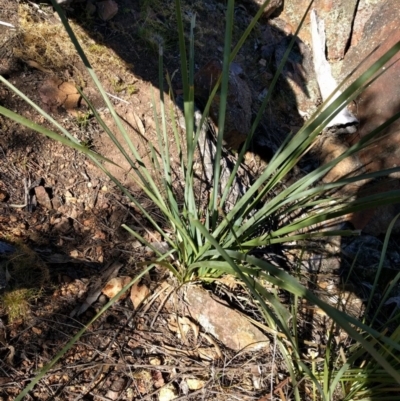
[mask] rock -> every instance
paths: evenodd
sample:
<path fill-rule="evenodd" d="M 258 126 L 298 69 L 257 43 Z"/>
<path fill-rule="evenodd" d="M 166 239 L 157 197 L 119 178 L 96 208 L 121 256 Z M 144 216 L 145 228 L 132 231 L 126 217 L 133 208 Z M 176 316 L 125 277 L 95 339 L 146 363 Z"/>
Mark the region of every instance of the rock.
<path fill-rule="evenodd" d="M 7 191 L 3 190 L 0 189 L 0 202 L 5 202 L 9 197 L 9 195 Z M 1 181 L 0 183 L 1 185 Z"/>
<path fill-rule="evenodd" d="M 328 133 L 322 135 L 317 139 L 312 152 L 320 160 L 321 164 L 326 164 L 339 156 L 348 150 L 348 145 L 344 144 L 342 139 Z M 362 170 L 362 165 L 355 154 L 344 159 L 335 165 L 323 178 L 323 182 L 327 183 L 334 182 L 345 177 L 348 177 L 360 174 Z M 345 187 L 345 192 L 349 194 L 357 192 L 361 184 L 359 183 L 353 183 Z"/>
<path fill-rule="evenodd" d="M 290 95 L 295 97 L 297 108 L 302 112 L 311 115 L 316 109 L 316 104 L 320 96 L 317 82 L 312 61 L 312 54 L 309 47 L 300 40 L 297 40 L 288 58 L 283 70 L 283 75 L 291 91 Z M 291 37 L 285 37 L 275 48 L 275 63 L 277 69 L 291 40 Z"/>
<path fill-rule="evenodd" d="M 169 401 L 173 400 L 178 397 L 177 391 L 176 390 L 172 384 L 169 385 L 161 388 L 158 395 L 158 400 L 161 401 Z"/>
<path fill-rule="evenodd" d="M 355 13 L 358 0 L 315 0 L 312 7 L 315 9 L 320 19 L 325 20 L 328 54 L 328 58 L 332 60 L 342 59 L 344 55 L 351 36 L 352 24 Z M 295 27 L 298 26 L 310 1 L 308 0 L 286 0 L 284 11 L 280 17 L 289 22 Z M 307 43 L 311 44 L 310 19 L 308 15 L 299 36 L 302 40 Z"/>
<path fill-rule="evenodd" d="M 99 17 L 104 21 L 107 21 L 111 19 L 117 14 L 118 10 L 118 4 L 113 0 L 104 0 L 106 1 L 101 1 L 97 3 Z"/>
<path fill-rule="evenodd" d="M 312 10 L 311 15 L 311 21 L 312 43 L 314 68 L 322 99 L 326 106 L 331 104 L 341 95 L 342 91 L 338 90 L 329 101 L 329 97 L 334 93 L 338 86 L 338 84 L 332 74 L 332 70 L 331 66 L 327 60 L 325 55 L 326 49 L 326 43 L 325 22 L 319 19 L 315 10 Z M 325 130 L 329 129 L 331 133 L 342 134 L 354 133 L 357 129 L 358 121 L 346 106 L 326 124 Z"/>
<path fill-rule="evenodd" d="M 380 0 L 359 0 L 357 7 L 356 13 L 353 24 L 353 30 L 351 40 L 351 46 L 356 46 L 361 38 L 364 30 L 365 25 L 371 16 L 375 9 L 378 4 L 383 2 Z"/>
<path fill-rule="evenodd" d="M 48 194 L 46 190 L 43 186 L 39 186 L 34 188 L 35 193 L 37 201 L 38 204 L 50 210 L 53 209 L 52 203 Z"/>
<path fill-rule="evenodd" d="M 96 7 L 94 3 L 92 1 L 88 1 L 86 4 L 86 12 L 88 16 L 92 16 L 94 15 L 96 11 Z"/>
<path fill-rule="evenodd" d="M 252 99 L 250 89 L 243 77 L 242 69 L 238 64 L 232 63 L 230 68 L 228 94 L 227 108 L 225 124 L 224 137 L 225 145 L 229 148 L 237 150 L 245 140 L 250 131 L 251 125 L 251 111 Z M 217 60 L 212 60 L 201 69 L 195 76 L 195 98 L 204 107 L 209 96 L 217 81 L 222 72 L 222 63 Z M 218 116 L 220 104 L 220 90 L 214 98 L 210 110 L 210 117 L 215 124 L 218 124 Z"/>
<path fill-rule="evenodd" d="M 316 105 L 320 97 L 319 90 L 314 70 L 312 54 L 310 49 L 302 40 L 297 39 L 292 49 L 282 73 L 282 77 L 278 82 L 278 86 L 274 92 L 279 92 L 279 97 L 283 99 L 280 107 L 283 113 L 287 114 L 289 104 L 290 105 L 297 108 L 301 114 L 311 115 L 316 109 Z M 260 54 L 261 58 L 272 72 L 278 68 L 289 45 L 292 37 L 285 34 L 285 30 L 286 22 L 280 18 L 276 18 L 263 26 L 260 35 Z M 259 95 L 258 100 L 262 101 L 264 95 L 268 88 L 265 88 Z M 275 113 L 277 110 L 277 105 L 275 102 L 274 107 Z M 275 115 L 270 117 L 274 119 Z"/>
<path fill-rule="evenodd" d="M 200 324 L 206 332 L 211 334 L 226 346 L 236 351 L 244 350 L 251 351 L 265 348 L 269 346 L 269 339 L 259 330 L 240 314 L 220 301 L 214 300 L 206 290 L 195 286 L 190 286 L 186 294 L 190 316 Z"/>
<path fill-rule="evenodd" d="M 362 235 L 362 236 L 349 239 L 346 239 L 342 247 L 342 252 L 345 256 L 349 257 L 351 261 L 355 260 L 355 266 L 359 266 L 365 269 L 376 269 L 379 265 L 383 248 L 383 242 L 374 236 L 368 235 Z M 395 268 L 399 266 L 400 260 L 400 254 L 389 247 L 383 263 L 383 267 L 390 268 Z"/>
<path fill-rule="evenodd" d="M 400 24 L 400 3 L 396 0 L 387 0 L 376 7 L 372 15 L 365 25 L 363 34 L 357 45 L 350 48 L 344 60 L 342 68 L 342 78 L 355 69 L 360 63 L 364 62 L 361 67 L 351 78 L 350 82 L 354 80 L 397 42 L 400 40 L 400 32 L 397 28 Z M 376 128 L 397 112 L 400 101 L 400 62 L 397 55 L 395 58 L 386 65 L 387 71 L 368 87 L 355 101 L 354 111 L 360 122 L 359 130 L 347 140 L 352 145 Z M 400 121 L 398 120 L 380 134 L 381 138 L 372 145 L 359 152 L 358 157 L 367 172 L 372 172 L 390 168 L 400 166 Z M 385 232 L 392 218 L 400 207 L 386 206 L 377 209 L 374 213 L 364 212 L 354 216 L 352 221 L 354 225 L 368 233 L 377 235 Z M 366 190 L 366 192 L 373 193 L 390 189 L 400 189 L 400 173 L 395 173 L 390 176 L 391 181 L 387 183 L 380 183 L 380 188 L 375 187 Z M 400 230 L 400 221 L 396 225 L 396 231 Z M 367 60 L 366 57 L 371 54 Z"/>
<path fill-rule="evenodd" d="M 44 81 L 39 90 L 39 94 L 43 103 L 44 108 L 50 111 L 55 112 L 57 108 L 62 106 L 65 110 L 71 114 L 75 115 L 76 113 L 75 109 L 80 106 L 79 104 L 81 97 L 74 84 L 68 82 L 64 82 L 56 77 L 52 77 Z"/>
<path fill-rule="evenodd" d="M 264 19 L 273 18 L 279 15 L 280 13 L 283 9 L 283 0 L 270 0 L 269 4 L 265 8 L 261 18 Z M 265 0 L 242 0 L 245 4 L 249 6 L 256 11 L 265 3 Z"/>

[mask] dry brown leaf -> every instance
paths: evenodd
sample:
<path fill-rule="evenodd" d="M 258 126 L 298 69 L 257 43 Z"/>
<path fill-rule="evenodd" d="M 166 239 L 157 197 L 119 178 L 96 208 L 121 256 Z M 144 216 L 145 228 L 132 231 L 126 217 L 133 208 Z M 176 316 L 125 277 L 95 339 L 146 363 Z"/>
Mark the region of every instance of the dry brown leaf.
<path fill-rule="evenodd" d="M 145 128 L 143 123 L 139 116 L 133 111 L 130 111 L 127 115 L 127 119 L 130 124 L 139 131 L 141 135 L 145 136 Z"/>
<path fill-rule="evenodd" d="M 133 304 L 135 310 L 136 309 L 139 308 L 138 307 L 150 293 L 150 292 L 149 288 L 145 285 L 140 285 L 137 281 L 132 287 L 131 289 L 130 298 Z"/>
<path fill-rule="evenodd" d="M 240 283 L 236 277 L 232 275 L 226 275 L 222 277 L 217 279 L 216 281 L 217 281 L 228 287 L 229 289 L 234 290 L 239 284 Z"/>
<path fill-rule="evenodd" d="M 41 329 L 34 326 L 33 325 L 32 330 L 33 332 L 38 335 L 42 334 L 42 330 Z"/>
<path fill-rule="evenodd" d="M 201 332 L 202 337 L 206 339 L 210 344 L 214 345 L 216 354 L 217 354 L 219 358 L 222 358 L 222 353 L 218 345 L 214 339 L 210 336 L 208 334 L 202 333 Z"/>
<path fill-rule="evenodd" d="M 180 328 L 180 332 L 183 340 L 186 344 L 187 340 L 187 335 L 191 328 L 192 329 L 196 342 L 199 334 L 199 328 L 197 324 L 196 324 L 187 317 L 178 317 L 178 323 Z"/>
<path fill-rule="evenodd" d="M 110 298 L 112 298 L 121 291 L 123 287 L 127 285 L 132 279 L 131 277 L 127 276 L 120 276 L 122 277 L 111 278 L 113 279 L 109 280 L 105 286 L 102 291 L 103 294 Z M 124 299 L 128 296 L 127 295 L 126 292 L 120 296 L 119 300 Z"/>
<path fill-rule="evenodd" d="M 100 230 L 96 230 L 94 236 L 91 238 L 94 240 L 106 240 L 106 233 L 104 231 Z"/>
<path fill-rule="evenodd" d="M 163 348 L 168 354 L 179 357 L 182 356 L 194 357 L 198 356 L 198 352 L 190 350 L 178 349 L 164 344 Z"/>
<path fill-rule="evenodd" d="M 200 358 L 205 361 L 212 361 L 216 359 L 218 359 L 217 353 L 216 353 L 214 348 L 205 348 L 201 347 L 203 348 L 198 348 L 197 351 Z"/>
<path fill-rule="evenodd" d="M 135 372 L 132 376 L 135 380 L 135 386 L 139 392 L 141 394 L 145 394 L 149 392 L 151 390 L 152 386 L 152 380 L 151 373 L 147 370 L 142 370 Z"/>
<path fill-rule="evenodd" d="M 162 387 L 165 383 L 161 372 L 157 370 L 151 372 L 152 376 L 153 382 L 154 387 L 157 388 L 157 389 Z"/>
<path fill-rule="evenodd" d="M 106 397 L 111 400 L 117 400 L 120 394 L 120 392 L 117 392 L 112 390 L 108 390 L 107 394 L 106 392 Z"/>
<path fill-rule="evenodd" d="M 205 381 L 197 379 L 192 378 L 190 379 L 186 379 L 186 381 L 187 385 L 190 390 L 198 390 L 204 387 L 205 383 Z"/>
<path fill-rule="evenodd" d="M 78 258 L 79 256 L 79 251 L 77 250 L 73 250 L 70 252 L 70 256 L 73 258 Z"/>
<path fill-rule="evenodd" d="M 0 200 L 1 202 L 5 201 L 8 197 L 9 196 L 7 192 L 3 190 L 0 190 Z"/>
<path fill-rule="evenodd" d="M 174 387 L 171 385 L 164 387 L 160 390 L 159 397 L 159 401 L 169 401 L 174 399 L 178 396 L 176 391 Z"/>
<path fill-rule="evenodd" d="M 172 316 L 168 319 L 168 323 L 167 324 L 170 331 L 174 333 L 178 332 L 179 330 L 177 321 L 174 316 Z"/>
<path fill-rule="evenodd" d="M 9 345 L 8 348 L 10 352 L 9 353 L 6 359 L 7 363 L 12 366 L 14 365 L 15 348 L 13 346 Z"/>
<path fill-rule="evenodd" d="M 112 400 L 117 400 L 120 396 L 125 387 L 126 383 L 125 379 L 123 378 L 119 378 L 115 380 L 114 380 L 107 392 L 106 397 Z"/>
<path fill-rule="evenodd" d="M 158 366 L 162 364 L 162 360 L 158 357 L 152 357 L 154 358 L 149 358 L 149 363 L 154 366 Z"/>
<path fill-rule="evenodd" d="M 196 341 L 197 341 L 200 329 L 198 325 L 189 318 L 187 317 L 178 317 L 178 321 L 172 316 L 168 322 L 168 326 L 171 331 L 178 334 L 178 337 L 181 337 L 184 342 L 187 343 L 187 335 L 190 330 L 192 330 Z"/>

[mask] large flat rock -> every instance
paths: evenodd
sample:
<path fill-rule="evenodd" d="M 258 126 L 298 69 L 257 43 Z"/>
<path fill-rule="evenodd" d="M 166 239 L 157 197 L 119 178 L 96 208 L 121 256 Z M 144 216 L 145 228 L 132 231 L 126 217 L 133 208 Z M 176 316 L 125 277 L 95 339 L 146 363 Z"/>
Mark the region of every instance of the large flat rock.
<path fill-rule="evenodd" d="M 325 20 L 328 56 L 329 60 L 337 60 L 343 58 L 351 36 L 352 28 L 352 23 L 355 13 L 358 1 L 354 0 L 315 0 L 312 6 L 316 11 L 319 18 Z M 310 2 L 309 0 L 285 0 L 284 5 L 284 10 L 280 17 L 285 20 L 290 22 L 294 30 L 297 28 Z M 310 20 L 310 16 L 308 15 L 299 35 L 304 42 L 311 44 Z"/>
<path fill-rule="evenodd" d="M 190 316 L 199 323 L 206 332 L 211 334 L 226 346 L 236 351 L 244 350 L 251 351 L 262 349 L 266 349 L 269 345 L 269 339 L 258 329 L 249 322 L 246 318 L 236 311 L 219 300 L 211 298 L 210 293 L 199 287 L 193 286 L 189 286 L 186 290 L 186 299 Z"/>

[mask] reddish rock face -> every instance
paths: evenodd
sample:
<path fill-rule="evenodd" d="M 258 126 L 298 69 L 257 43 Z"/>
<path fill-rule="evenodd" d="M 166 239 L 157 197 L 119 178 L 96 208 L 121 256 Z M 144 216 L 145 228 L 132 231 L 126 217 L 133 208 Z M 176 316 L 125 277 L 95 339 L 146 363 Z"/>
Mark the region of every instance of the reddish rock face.
<path fill-rule="evenodd" d="M 312 6 L 316 11 L 319 18 L 325 21 L 328 55 L 328 59 L 333 60 L 343 59 L 351 35 L 352 23 L 357 5 L 358 0 L 315 0 Z M 299 24 L 310 2 L 309 0 L 285 0 L 284 7 L 284 11 L 281 15 L 282 18 L 290 22 L 296 29 Z M 305 23 L 300 32 L 300 38 L 305 42 L 311 44 L 310 21 L 310 17 L 307 16 Z"/>
<path fill-rule="evenodd" d="M 229 82 L 227 108 L 224 133 L 224 140 L 227 147 L 234 149 L 238 149 L 245 140 L 250 131 L 251 125 L 251 110 L 252 100 L 250 88 L 242 77 L 241 69 L 237 64 L 232 63 L 229 75 Z M 195 93 L 196 101 L 205 106 L 210 94 L 222 73 L 222 64 L 217 60 L 212 60 L 201 69 L 195 76 Z M 210 116 L 214 123 L 218 124 L 218 116 L 220 104 L 220 96 L 218 91 L 211 105 L 210 110 Z"/>
<path fill-rule="evenodd" d="M 113 0 L 105 0 L 97 3 L 99 17 L 104 21 L 107 21 L 111 19 L 117 14 L 118 10 L 118 4 Z"/>
<path fill-rule="evenodd" d="M 368 21 L 379 3 L 382 3 L 382 0 L 359 0 L 356 13 L 353 24 L 353 30 L 351 40 L 351 46 L 356 46 L 362 37 L 365 25 Z"/>
<path fill-rule="evenodd" d="M 363 35 L 357 45 L 351 48 L 345 58 L 342 70 L 343 76 L 353 70 L 362 62 L 364 62 L 351 80 L 355 79 L 394 45 L 400 40 L 400 2 L 396 0 L 387 0 L 377 7 L 365 25 Z M 400 110 L 400 62 L 398 54 L 384 67 L 388 70 L 366 89 L 355 101 L 355 106 L 353 110 L 360 122 L 359 131 L 348 140 L 350 146 L 379 126 Z M 365 166 L 365 171 L 370 172 L 400 166 L 400 121 L 398 120 L 380 134 L 378 140 L 358 154 L 360 162 Z M 373 234 L 378 234 L 386 231 L 388 224 L 400 207 L 381 208 L 374 213 L 364 213 L 356 217 L 354 221 L 361 228 Z M 396 173 L 391 176 L 390 182 L 382 183 L 379 188 L 374 188 L 373 192 L 391 189 L 400 189 L 400 173 Z M 373 232 L 369 231 L 373 226 Z"/>
<path fill-rule="evenodd" d="M 263 13 L 262 18 L 266 19 L 276 17 L 282 11 L 283 7 L 283 0 L 270 0 L 270 2 L 266 6 Z M 242 0 L 243 2 L 247 4 L 254 9 L 258 10 L 258 9 L 264 4 L 265 0 Z"/>

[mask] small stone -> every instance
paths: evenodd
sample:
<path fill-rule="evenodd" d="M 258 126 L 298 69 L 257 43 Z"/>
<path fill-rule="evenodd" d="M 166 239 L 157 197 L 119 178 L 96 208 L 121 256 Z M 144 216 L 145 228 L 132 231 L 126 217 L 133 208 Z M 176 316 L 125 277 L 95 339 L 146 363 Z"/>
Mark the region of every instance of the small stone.
<path fill-rule="evenodd" d="M 229 72 L 228 97 L 224 136 L 225 145 L 229 148 L 237 150 L 242 145 L 251 129 L 251 123 L 252 111 L 251 113 L 252 99 L 251 92 L 249 87 L 243 76 L 242 68 L 236 63 L 232 63 Z M 222 63 L 218 60 L 214 59 L 199 70 L 195 77 L 195 96 L 201 105 L 205 105 L 219 77 L 222 73 Z M 210 116 L 212 121 L 216 124 L 218 123 L 218 116 L 220 104 L 220 95 L 214 97 L 210 110 Z"/>
<path fill-rule="evenodd" d="M 193 391 L 196 390 L 198 390 L 204 387 L 205 383 L 205 381 L 193 378 L 187 378 L 186 381 L 188 388 Z"/>
<path fill-rule="evenodd" d="M 53 209 L 52 203 L 48 194 L 46 190 L 43 186 L 39 186 L 34 189 L 37 201 L 38 204 L 50 210 Z"/>
<path fill-rule="evenodd" d="M 71 222 L 67 217 L 63 217 L 56 220 L 53 228 L 54 230 L 64 234 L 68 232 L 71 228 Z"/>
<path fill-rule="evenodd" d="M 111 0 L 106 0 L 97 3 L 99 16 L 103 21 L 107 21 L 111 19 L 117 14 L 118 10 L 118 5 L 115 1 Z"/>
<path fill-rule="evenodd" d="M 86 12 L 88 16 L 90 16 L 94 15 L 96 11 L 96 6 L 94 5 L 92 1 L 88 1 L 86 5 Z"/>
<path fill-rule="evenodd" d="M 7 192 L 3 190 L 0 190 L 0 202 L 2 202 L 6 201 L 6 198 L 7 200 L 9 196 Z"/>

